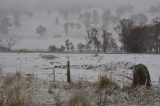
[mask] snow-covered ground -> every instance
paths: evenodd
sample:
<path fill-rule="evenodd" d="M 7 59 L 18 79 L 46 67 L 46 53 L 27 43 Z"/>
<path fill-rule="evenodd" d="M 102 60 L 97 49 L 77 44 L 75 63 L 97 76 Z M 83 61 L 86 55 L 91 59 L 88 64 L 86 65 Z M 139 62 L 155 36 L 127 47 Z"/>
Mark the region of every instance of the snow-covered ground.
<path fill-rule="evenodd" d="M 96 56 L 93 54 L 50 54 L 30 53 L 0 53 L 0 63 L 3 68 L 1 72 L 6 74 L 12 72 L 20 71 L 24 74 L 33 74 L 39 78 L 41 78 L 47 80 L 53 80 L 53 69 L 51 69 L 55 66 L 59 66 L 60 67 L 54 69 L 56 73 L 55 77 L 57 81 L 66 81 L 66 64 L 69 57 L 71 68 L 71 76 L 72 80 L 76 80 L 83 79 L 89 81 L 94 82 L 98 80 L 98 76 L 102 74 L 106 74 L 114 80 L 120 83 L 122 82 L 122 81 L 126 83 L 130 83 L 130 80 L 126 78 L 128 77 L 132 78 L 131 72 L 133 72 L 128 68 L 135 64 L 139 64 L 140 63 L 145 64 L 148 68 L 151 76 L 151 80 L 154 81 L 158 81 L 160 74 L 160 55 L 135 54 L 98 54 L 100 55 Z M 56 58 L 51 59 L 47 59 L 43 58 L 41 58 L 49 55 Z"/>

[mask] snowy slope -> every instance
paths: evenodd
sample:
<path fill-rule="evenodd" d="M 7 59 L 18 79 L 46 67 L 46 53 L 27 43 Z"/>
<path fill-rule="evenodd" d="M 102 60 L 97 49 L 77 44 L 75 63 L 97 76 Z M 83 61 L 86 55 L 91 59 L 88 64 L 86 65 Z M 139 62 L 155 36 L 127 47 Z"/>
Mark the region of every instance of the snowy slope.
<path fill-rule="evenodd" d="M 83 20 L 82 21 L 78 20 L 78 18 L 80 14 L 70 14 L 68 18 L 66 19 L 58 12 L 54 10 L 51 10 L 51 13 L 46 12 L 48 11 L 42 10 L 33 10 L 35 9 L 32 10 L 34 14 L 32 17 L 29 17 L 23 14 L 19 17 L 21 25 L 22 26 L 16 27 L 14 26 L 10 28 L 9 34 L 15 34 L 19 38 L 18 43 L 12 48 L 15 49 L 47 49 L 49 45 L 58 45 L 56 46 L 64 45 L 66 39 L 70 39 L 76 47 L 78 42 L 86 43 L 85 38 L 87 36 L 86 31 Z M 64 29 L 64 24 L 68 22 L 74 22 L 75 24 L 78 23 L 81 25 L 81 28 L 79 29 L 76 28 L 76 25 L 71 31 L 71 27 L 68 34 L 69 36 L 66 35 Z M 119 23 L 110 23 L 110 25 L 108 29 L 106 30 L 111 33 L 112 33 L 113 37 L 116 41 L 119 46 L 122 44 L 119 42 L 119 38 L 117 33 L 116 33 L 113 28 Z M 97 8 L 91 8 L 93 9 L 84 10 L 82 9 L 81 13 L 90 12 L 88 13 L 92 14 L 93 10 L 96 9 L 99 15 L 100 21 L 98 24 L 102 25 L 102 15 L 105 9 Z M 40 35 L 36 33 L 36 28 L 40 25 L 41 25 L 47 28 L 47 32 L 45 36 L 41 38 Z M 149 14 L 146 9 L 146 11 L 141 12 L 147 15 L 149 21 L 147 22 L 151 22 L 152 19 L 160 15 L 156 14 Z M 138 13 L 140 12 L 133 11 L 133 13 L 122 14 L 124 15 L 120 17 L 122 18 L 120 19 L 126 18 L 130 18 L 134 13 Z M 55 21 L 58 16 L 59 20 L 59 22 L 56 26 Z M 113 16 L 116 16 L 115 10 L 113 10 L 111 11 Z M 58 35 L 63 36 L 61 37 L 55 37 L 53 36 Z M 13 18 L 13 16 L 10 17 Z"/>

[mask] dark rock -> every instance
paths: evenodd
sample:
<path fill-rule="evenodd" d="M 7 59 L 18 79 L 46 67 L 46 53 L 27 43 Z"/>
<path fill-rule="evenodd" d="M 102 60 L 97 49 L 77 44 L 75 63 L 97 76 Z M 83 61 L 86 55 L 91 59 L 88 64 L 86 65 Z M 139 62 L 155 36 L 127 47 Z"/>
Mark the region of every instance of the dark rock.
<path fill-rule="evenodd" d="M 132 86 L 145 85 L 147 86 L 145 87 L 150 87 L 151 85 L 151 81 L 149 72 L 146 66 L 142 64 L 137 64 L 139 65 L 135 65 L 133 69 L 134 69 L 133 72 L 133 77 Z"/>

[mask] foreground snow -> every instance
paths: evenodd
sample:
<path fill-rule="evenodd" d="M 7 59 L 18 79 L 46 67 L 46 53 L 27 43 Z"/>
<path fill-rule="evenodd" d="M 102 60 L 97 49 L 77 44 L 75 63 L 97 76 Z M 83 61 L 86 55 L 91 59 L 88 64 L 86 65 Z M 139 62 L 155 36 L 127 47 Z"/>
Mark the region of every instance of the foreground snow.
<path fill-rule="evenodd" d="M 64 106 L 71 106 L 67 103 L 71 103 L 76 100 L 74 98 L 80 99 L 79 103 L 90 103 L 86 106 L 96 106 L 105 104 L 107 105 L 111 105 L 115 104 L 120 105 L 157 105 L 160 103 L 158 97 L 159 99 L 159 89 L 157 85 L 157 82 L 160 75 L 160 70 L 159 72 L 160 64 L 160 55 L 133 54 L 101 54 L 97 55 L 93 54 L 51 54 L 29 53 L 0 53 L 0 68 L 3 74 L 0 74 L 0 102 L 5 94 L 5 96 L 10 92 L 14 91 L 14 85 L 16 89 L 15 84 L 18 78 L 13 77 L 16 71 L 20 71 L 23 75 L 20 79 L 20 84 L 22 92 L 22 96 L 26 97 L 27 100 L 31 100 L 30 104 L 31 103 L 37 105 L 46 105 L 51 106 L 56 104 L 60 102 Z M 140 64 L 138 63 L 143 63 L 148 67 L 151 77 L 152 83 L 156 85 L 149 89 L 141 88 L 129 90 L 129 89 L 124 90 L 118 88 L 110 87 L 103 89 L 99 89 L 99 84 L 97 83 L 99 75 L 106 74 L 111 79 L 116 81 L 120 85 L 131 85 L 132 71 L 128 68 L 135 64 Z M 66 82 L 66 63 L 69 58 L 71 66 L 71 73 L 72 83 L 71 85 Z M 54 66 L 56 80 L 57 81 L 53 82 L 53 68 Z M 8 81 L 11 80 L 10 84 L 5 83 L 5 81 Z M 14 95 L 15 91 L 11 94 Z M 6 86 L 6 89 L 3 87 Z"/>

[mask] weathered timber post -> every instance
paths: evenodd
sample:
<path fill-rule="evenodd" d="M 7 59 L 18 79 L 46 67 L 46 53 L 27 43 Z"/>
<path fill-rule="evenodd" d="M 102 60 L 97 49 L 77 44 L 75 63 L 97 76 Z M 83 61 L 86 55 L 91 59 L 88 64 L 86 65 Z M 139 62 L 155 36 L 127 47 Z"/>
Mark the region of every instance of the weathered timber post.
<path fill-rule="evenodd" d="M 67 82 L 70 83 L 71 83 L 70 70 L 70 61 L 68 59 L 67 64 Z"/>

